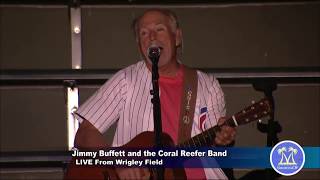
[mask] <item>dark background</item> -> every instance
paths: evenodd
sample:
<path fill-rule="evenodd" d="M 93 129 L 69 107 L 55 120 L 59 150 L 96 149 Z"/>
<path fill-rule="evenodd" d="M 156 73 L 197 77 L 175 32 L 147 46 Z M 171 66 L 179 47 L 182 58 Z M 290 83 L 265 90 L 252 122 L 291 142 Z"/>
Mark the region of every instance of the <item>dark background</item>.
<path fill-rule="evenodd" d="M 218 3 L 178 4 L 168 3 L 160 7 L 167 7 L 175 11 L 178 15 L 183 32 L 183 51 L 182 62 L 190 66 L 200 68 L 268 68 L 272 67 L 283 68 L 320 67 L 320 3 L 308 1 L 292 1 L 288 3 L 266 3 L 252 2 L 234 3 L 226 2 Z M 20 2 L 10 4 L 6 1 L 0 7 L 0 60 L 1 70 L 15 69 L 22 70 L 71 69 L 71 41 L 68 4 L 61 1 L 36 6 L 32 3 L 21 6 Z M 0 138 L 1 151 L 58 151 L 67 149 L 67 133 L 65 95 L 65 89 L 61 86 L 40 86 L 0 86 Z M 83 0 L 82 11 L 82 69 L 120 69 L 139 60 L 139 55 L 131 27 L 132 20 L 147 7 L 153 7 L 153 5 L 133 5 L 124 1 L 113 4 L 102 3 L 98 5 Z M 275 119 L 280 122 L 283 130 L 278 136 L 280 140 L 292 139 L 303 146 L 320 146 L 320 85 L 316 83 L 303 83 L 287 84 L 278 84 L 278 88 L 274 93 L 276 105 Z M 250 84 L 222 84 L 227 104 L 227 112 L 230 116 L 254 100 L 261 98 L 263 94 L 254 90 Z M 266 135 L 258 131 L 254 122 L 246 126 L 239 127 L 236 146 L 266 146 Z M 80 86 L 80 104 L 84 102 L 99 86 Z M 300 177 L 319 178 L 319 172 L 307 170 L 306 174 L 293 176 Z M 106 133 L 106 139 L 112 139 L 112 133 Z M 239 176 L 247 170 L 238 171 Z"/>

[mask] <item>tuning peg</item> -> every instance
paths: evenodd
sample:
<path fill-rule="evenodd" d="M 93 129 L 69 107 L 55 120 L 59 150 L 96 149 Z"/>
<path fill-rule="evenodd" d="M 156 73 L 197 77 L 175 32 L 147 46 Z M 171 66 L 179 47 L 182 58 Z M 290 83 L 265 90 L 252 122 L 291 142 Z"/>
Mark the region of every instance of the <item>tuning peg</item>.
<path fill-rule="evenodd" d="M 250 102 L 253 104 L 255 104 L 255 101 L 253 100 Z"/>
<path fill-rule="evenodd" d="M 255 113 L 254 118 L 257 118 L 259 116 L 256 114 Z"/>
<path fill-rule="evenodd" d="M 260 119 L 259 118 L 258 123 L 262 123 L 262 120 Z"/>

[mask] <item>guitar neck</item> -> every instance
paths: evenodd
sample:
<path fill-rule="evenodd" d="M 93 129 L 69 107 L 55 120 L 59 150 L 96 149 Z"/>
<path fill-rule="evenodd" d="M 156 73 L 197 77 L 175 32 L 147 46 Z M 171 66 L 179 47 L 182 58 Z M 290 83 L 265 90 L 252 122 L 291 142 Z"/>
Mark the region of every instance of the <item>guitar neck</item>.
<path fill-rule="evenodd" d="M 211 146 L 213 143 L 217 132 L 220 131 L 220 127 L 222 126 L 217 125 L 213 127 L 212 127 L 205 131 L 191 138 L 184 142 L 177 145 L 177 147 L 182 148 L 200 147 L 203 146 Z M 229 125 L 227 126 L 235 127 L 235 125 L 232 121 L 234 120 L 231 118 L 230 118 L 225 121 L 224 125 Z"/>
<path fill-rule="evenodd" d="M 270 115 L 272 112 L 272 108 L 270 103 L 268 99 L 264 98 L 259 101 L 258 102 L 251 105 L 240 111 L 229 118 L 227 118 L 223 125 L 227 125 L 233 127 L 234 127 L 252 122 L 266 116 Z M 177 145 L 177 147 L 183 148 L 190 147 L 194 147 L 209 146 L 213 145 L 216 134 L 220 129 L 221 125 L 217 125 L 213 127 L 212 127 L 205 131 L 195 136 L 184 142 Z"/>

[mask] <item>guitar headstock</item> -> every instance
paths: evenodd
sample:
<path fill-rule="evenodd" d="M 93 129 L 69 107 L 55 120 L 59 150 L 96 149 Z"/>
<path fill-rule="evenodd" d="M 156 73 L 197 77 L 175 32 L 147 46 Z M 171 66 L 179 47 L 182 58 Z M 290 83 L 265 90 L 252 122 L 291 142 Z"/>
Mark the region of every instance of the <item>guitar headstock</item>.
<path fill-rule="evenodd" d="M 270 115 L 272 112 L 272 106 L 270 102 L 267 98 L 264 98 L 256 102 L 240 111 L 233 116 L 233 121 L 235 120 L 234 124 L 238 126 L 239 125 L 246 124 L 264 117 Z"/>

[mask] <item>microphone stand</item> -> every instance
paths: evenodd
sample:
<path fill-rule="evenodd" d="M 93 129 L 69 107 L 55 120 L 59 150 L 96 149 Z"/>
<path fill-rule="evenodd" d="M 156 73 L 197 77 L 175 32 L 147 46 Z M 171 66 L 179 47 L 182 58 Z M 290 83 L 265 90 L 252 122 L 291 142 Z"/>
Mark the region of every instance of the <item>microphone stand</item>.
<path fill-rule="evenodd" d="M 162 130 L 161 111 L 160 99 L 159 94 L 159 86 L 158 81 L 159 77 L 158 68 L 159 54 L 157 55 L 155 55 L 151 53 L 149 56 L 152 62 L 152 84 L 153 88 L 150 92 L 151 95 L 153 95 L 153 97 L 151 100 L 151 101 L 153 105 L 154 128 L 155 134 L 155 142 L 156 148 L 161 148 L 162 146 L 162 142 L 161 138 Z M 157 179 L 160 180 L 164 179 L 164 168 L 162 167 L 158 168 L 156 169 Z"/>

